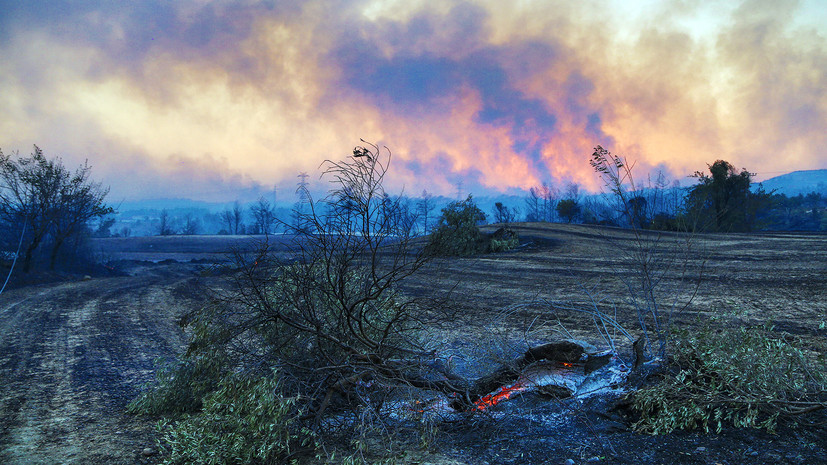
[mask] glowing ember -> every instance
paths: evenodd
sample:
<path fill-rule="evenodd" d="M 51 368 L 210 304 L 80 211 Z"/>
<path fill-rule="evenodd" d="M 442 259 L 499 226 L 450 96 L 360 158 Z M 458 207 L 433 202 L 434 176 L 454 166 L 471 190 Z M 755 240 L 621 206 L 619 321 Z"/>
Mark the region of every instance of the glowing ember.
<path fill-rule="evenodd" d="M 478 410 L 485 410 L 490 407 L 497 405 L 501 401 L 509 399 L 513 395 L 519 392 L 525 391 L 527 388 L 523 382 L 518 382 L 510 386 L 505 386 L 501 388 L 496 392 L 485 396 L 474 402 Z"/>

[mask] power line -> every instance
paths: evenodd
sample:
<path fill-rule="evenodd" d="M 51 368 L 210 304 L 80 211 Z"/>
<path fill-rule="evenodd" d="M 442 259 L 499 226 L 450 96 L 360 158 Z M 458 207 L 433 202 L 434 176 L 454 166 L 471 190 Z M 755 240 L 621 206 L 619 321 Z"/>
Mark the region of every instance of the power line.
<path fill-rule="evenodd" d="M 4 291 L 9 281 L 15 266 L 17 260 L 20 254 L 20 251 L 22 247 L 23 238 L 24 238 L 28 221 L 24 220 L 23 228 L 21 234 L 17 250 L 14 257 L 12 264 L 6 279 L 2 288 L 0 288 L 0 295 Z"/>

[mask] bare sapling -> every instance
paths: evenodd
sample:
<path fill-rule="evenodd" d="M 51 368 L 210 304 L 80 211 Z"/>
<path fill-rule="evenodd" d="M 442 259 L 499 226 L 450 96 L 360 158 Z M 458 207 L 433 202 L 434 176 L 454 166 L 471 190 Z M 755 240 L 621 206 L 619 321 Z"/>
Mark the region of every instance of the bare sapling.
<path fill-rule="evenodd" d="M 649 351 L 662 358 L 667 354 L 672 324 L 677 313 L 684 310 L 692 301 L 698 289 L 703 262 L 693 233 L 657 231 L 649 229 L 660 208 L 664 208 L 664 182 L 661 178 L 645 187 L 637 184 L 633 175 L 634 164 L 629 163 L 625 157 L 614 154 L 597 145 L 589 163 L 599 175 L 607 190 L 605 194 L 625 222 L 632 239 L 619 241 L 608 235 L 604 235 L 607 252 L 622 255 L 627 268 L 613 270 L 626 291 L 626 304 L 633 309 L 637 325 Z"/>

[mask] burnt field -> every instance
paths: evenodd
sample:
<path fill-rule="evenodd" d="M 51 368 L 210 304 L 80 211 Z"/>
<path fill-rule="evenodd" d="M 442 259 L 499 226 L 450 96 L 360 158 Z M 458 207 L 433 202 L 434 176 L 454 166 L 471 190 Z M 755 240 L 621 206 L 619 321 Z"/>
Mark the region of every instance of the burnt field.
<path fill-rule="evenodd" d="M 520 236 L 521 247 L 517 250 L 468 258 L 436 261 L 433 268 L 408 281 L 412 291 L 432 288 L 435 281 L 452 290 L 470 324 L 479 324 L 517 305 L 516 313 L 533 319 L 546 313 L 543 307 L 529 304 L 536 299 L 591 307 L 595 301 L 604 310 L 618 313 L 618 318 L 632 329 L 636 326 L 629 305 L 630 285 L 634 286 L 639 278 L 640 266 L 635 257 L 638 242 L 644 250 L 660 249 L 659 256 L 651 261 L 651 271 L 660 280 L 656 285 L 665 311 L 675 303 L 675 325 L 690 325 L 713 316 L 731 316 L 746 324 L 772 323 L 782 330 L 812 339 L 827 334 L 819 326 L 827 317 L 827 235 L 787 233 L 725 234 L 701 234 L 690 237 L 680 234 L 646 233 L 638 240 L 630 230 L 562 224 L 520 224 L 513 227 Z M 579 326 L 570 329 L 586 334 L 590 328 Z"/>
<path fill-rule="evenodd" d="M 630 231 L 574 225 L 516 224 L 521 246 L 514 251 L 463 258 L 437 259 L 402 284 L 411 296 L 434 297 L 453 312 L 451 322 L 433 329 L 432 337 L 443 339 L 446 349 L 484 364 L 502 353 L 500 346 L 514 347 L 572 336 L 605 348 L 593 320 L 576 309 L 599 308 L 636 334 L 636 317 L 628 297 L 640 270 L 631 258 L 639 243 L 664 250 L 652 263 L 664 309 L 674 303 L 673 326 L 690 330 L 713 317 L 722 317 L 733 326 L 770 324 L 778 332 L 817 352 L 824 353 L 827 315 L 827 235 L 781 233 L 698 235 L 687 245 L 687 236 L 666 234 L 636 238 Z M 180 355 L 187 338 L 177 324 L 182 314 L 204 303 L 198 285 L 219 285 L 222 277 L 209 274 L 210 263 L 226 261 L 228 250 L 253 251 L 261 238 L 205 236 L 99 239 L 92 246 L 120 275 L 15 288 L 0 295 L 0 463 L 158 463 L 161 459 L 155 449 L 154 420 L 125 415 L 124 408 L 152 378 L 156 358 Z M 681 432 L 659 437 L 628 432 L 628 419 L 609 413 L 604 401 L 554 401 L 535 396 L 520 396 L 498 407 L 502 415 L 471 422 L 441 425 L 428 451 L 412 451 L 400 463 L 478 464 L 513 463 L 555 464 L 570 459 L 577 463 L 808 463 L 827 461 L 827 432 L 822 426 L 796 427 L 782 424 L 775 436 L 763 431 L 727 428 L 720 434 Z M 282 253 L 290 238 L 273 235 L 271 242 Z M 618 351 L 629 351 L 626 339 L 616 337 Z"/>

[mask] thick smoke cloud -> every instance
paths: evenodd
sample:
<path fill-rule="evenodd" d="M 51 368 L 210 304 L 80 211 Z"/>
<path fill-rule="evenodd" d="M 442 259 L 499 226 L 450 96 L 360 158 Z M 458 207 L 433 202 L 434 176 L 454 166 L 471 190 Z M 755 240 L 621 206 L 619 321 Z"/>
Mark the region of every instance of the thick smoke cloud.
<path fill-rule="evenodd" d="M 393 187 L 415 194 L 423 189 L 452 196 L 460 183 L 468 190 L 526 188 L 540 183 L 576 181 L 593 190 L 598 187 L 586 160 L 597 143 L 636 160 L 642 177 L 657 167 L 684 176 L 721 157 L 760 174 L 826 167 L 818 150 L 827 144 L 827 41 L 818 24 L 827 18 L 815 2 L 748 1 L 714 6 L 677 0 L 644 7 L 631 2 L 525 2 L 519 6 L 493 1 L 416 2 L 324 0 L 305 2 L 102 2 L 58 1 L 0 2 L 0 149 L 27 152 L 34 143 L 72 163 L 89 159 L 98 177 L 113 187 L 113 194 L 128 198 L 160 196 L 214 199 L 230 191 L 277 185 L 282 192 L 292 191 L 299 171 L 314 173 L 325 159 L 344 157 L 360 137 L 389 147 L 394 153 Z"/>

